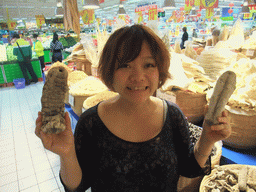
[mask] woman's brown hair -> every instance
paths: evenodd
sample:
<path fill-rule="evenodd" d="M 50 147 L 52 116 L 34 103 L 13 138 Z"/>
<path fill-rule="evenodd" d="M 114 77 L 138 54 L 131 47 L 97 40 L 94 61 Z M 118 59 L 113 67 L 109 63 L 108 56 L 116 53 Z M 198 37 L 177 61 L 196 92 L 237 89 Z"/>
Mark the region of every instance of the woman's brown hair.
<path fill-rule="evenodd" d="M 109 38 L 104 47 L 100 57 L 98 69 L 99 75 L 101 79 L 109 89 L 113 90 L 113 79 L 115 71 L 123 64 L 130 62 L 137 58 L 141 51 L 142 43 L 146 41 L 150 49 L 152 55 L 155 61 L 159 71 L 159 88 L 164 84 L 166 80 L 170 75 L 168 71 L 170 64 L 170 54 L 166 46 L 162 40 L 149 28 L 142 25 L 136 24 L 129 27 L 127 26 L 119 29 L 112 34 Z"/>

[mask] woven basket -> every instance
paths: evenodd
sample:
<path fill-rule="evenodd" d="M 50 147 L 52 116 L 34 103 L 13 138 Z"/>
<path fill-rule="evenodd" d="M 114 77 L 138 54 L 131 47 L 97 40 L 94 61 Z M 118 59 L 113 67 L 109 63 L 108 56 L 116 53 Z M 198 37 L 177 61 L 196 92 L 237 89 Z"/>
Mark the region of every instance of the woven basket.
<path fill-rule="evenodd" d="M 250 111 L 240 110 L 234 109 L 227 106 L 226 109 L 228 110 L 230 119 L 230 123 L 232 128 L 232 132 L 230 137 L 224 140 L 223 141 L 224 144 L 234 148 L 244 149 L 249 148 L 256 147 L 256 112 L 254 111 L 248 112 Z"/>
<path fill-rule="evenodd" d="M 211 181 L 211 177 L 217 172 L 219 171 L 215 168 L 216 169 L 212 170 L 211 174 L 204 177 L 201 183 L 200 187 L 199 192 L 208 192 L 208 191 L 205 186 Z M 220 166 L 221 168 L 226 169 L 235 170 L 239 170 L 245 167 L 248 167 L 250 169 L 256 169 L 256 166 L 245 165 L 237 164 L 231 164 L 227 165 L 224 165 Z"/>
<path fill-rule="evenodd" d="M 206 104 L 207 106 L 206 94 L 189 92 L 185 91 L 178 91 L 174 92 L 176 96 L 176 103 L 181 109 L 185 116 L 187 117 L 188 121 L 194 124 L 196 124 L 202 121 L 204 117 L 204 111 Z"/>
<path fill-rule="evenodd" d="M 200 176 L 195 178 L 189 178 L 181 176 L 180 176 L 177 187 L 177 191 L 180 192 L 198 192 L 200 187 L 200 184 L 204 176 Z M 217 148 L 216 154 L 212 157 L 212 169 L 213 169 L 215 165 L 219 165 L 220 164 L 220 160 L 222 155 L 222 142 L 220 141 L 215 143 L 215 147 Z"/>

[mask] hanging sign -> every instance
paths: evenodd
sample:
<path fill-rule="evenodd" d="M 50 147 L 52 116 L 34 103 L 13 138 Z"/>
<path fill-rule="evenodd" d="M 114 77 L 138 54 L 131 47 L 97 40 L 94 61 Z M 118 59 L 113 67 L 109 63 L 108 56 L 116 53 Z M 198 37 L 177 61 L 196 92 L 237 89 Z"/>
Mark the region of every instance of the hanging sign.
<path fill-rule="evenodd" d="M 8 29 L 11 31 L 15 29 L 17 25 L 16 21 L 10 20 L 7 21 L 8 27 Z"/>
<path fill-rule="evenodd" d="M 184 10 L 186 11 L 190 11 L 191 10 L 193 6 L 200 6 L 200 1 L 202 0 L 185 0 L 185 5 Z"/>
<path fill-rule="evenodd" d="M 151 4 L 153 5 L 149 5 L 149 9 L 148 12 L 149 16 L 148 20 L 157 20 L 158 18 L 157 5 L 155 4 Z"/>
<path fill-rule="evenodd" d="M 40 28 L 41 28 L 42 25 L 45 24 L 45 20 L 44 15 L 35 15 L 36 19 L 37 27 Z"/>
<path fill-rule="evenodd" d="M 95 18 L 95 16 L 94 9 L 86 9 L 80 12 L 80 16 L 82 17 L 83 23 L 89 25 L 87 24 L 92 24 L 94 22 Z"/>
<path fill-rule="evenodd" d="M 200 5 L 200 9 L 205 9 L 214 8 L 218 8 L 218 6 L 219 0 L 201 0 L 200 3 L 201 1 Z"/>
<path fill-rule="evenodd" d="M 137 14 L 138 21 L 136 22 L 141 23 L 143 20 L 143 16 L 141 7 L 136 7 L 135 10 L 136 16 Z"/>
<path fill-rule="evenodd" d="M 253 15 L 255 18 L 256 12 L 256 5 L 248 5 L 249 9 L 250 9 L 250 13 L 246 13 L 243 15 L 243 19 L 245 20 L 249 20 L 253 18 Z"/>
<path fill-rule="evenodd" d="M 214 9 L 212 8 L 207 8 L 206 11 L 206 15 L 204 16 L 208 19 L 214 16 Z"/>

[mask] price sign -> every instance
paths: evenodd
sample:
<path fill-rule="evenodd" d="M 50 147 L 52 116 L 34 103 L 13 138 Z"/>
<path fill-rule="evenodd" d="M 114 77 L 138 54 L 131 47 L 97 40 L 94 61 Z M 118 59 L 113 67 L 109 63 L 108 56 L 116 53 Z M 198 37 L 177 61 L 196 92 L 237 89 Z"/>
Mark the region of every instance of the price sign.
<path fill-rule="evenodd" d="M 149 20 L 157 20 L 158 18 L 157 5 L 155 4 L 149 6 L 149 12 L 148 10 L 149 16 Z"/>
<path fill-rule="evenodd" d="M 69 94 L 69 104 L 72 106 L 74 106 L 74 96 L 73 96 Z"/>
<path fill-rule="evenodd" d="M 36 16 L 36 21 L 38 28 L 41 28 L 42 25 L 45 24 L 45 20 L 44 15 L 36 15 L 35 18 Z"/>
<path fill-rule="evenodd" d="M 16 21 L 9 20 L 7 23 L 8 25 L 8 29 L 10 30 L 14 30 L 15 29 L 17 25 Z"/>

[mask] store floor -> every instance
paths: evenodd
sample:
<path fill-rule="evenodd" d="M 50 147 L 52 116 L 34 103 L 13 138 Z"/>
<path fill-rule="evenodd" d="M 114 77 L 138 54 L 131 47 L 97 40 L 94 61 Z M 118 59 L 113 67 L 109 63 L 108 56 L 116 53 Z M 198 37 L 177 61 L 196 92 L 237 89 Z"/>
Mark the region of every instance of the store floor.
<path fill-rule="evenodd" d="M 36 84 L 32 84 L 22 89 L 17 89 L 14 87 L 0 88 L 0 192 L 60 192 L 64 191 L 59 179 L 59 172 L 60 166 L 59 157 L 53 153 L 45 149 L 42 144 L 40 139 L 34 134 L 35 125 L 35 121 L 37 117 L 37 113 L 41 110 L 41 104 L 40 100 L 42 94 L 43 82 L 39 82 Z"/>

